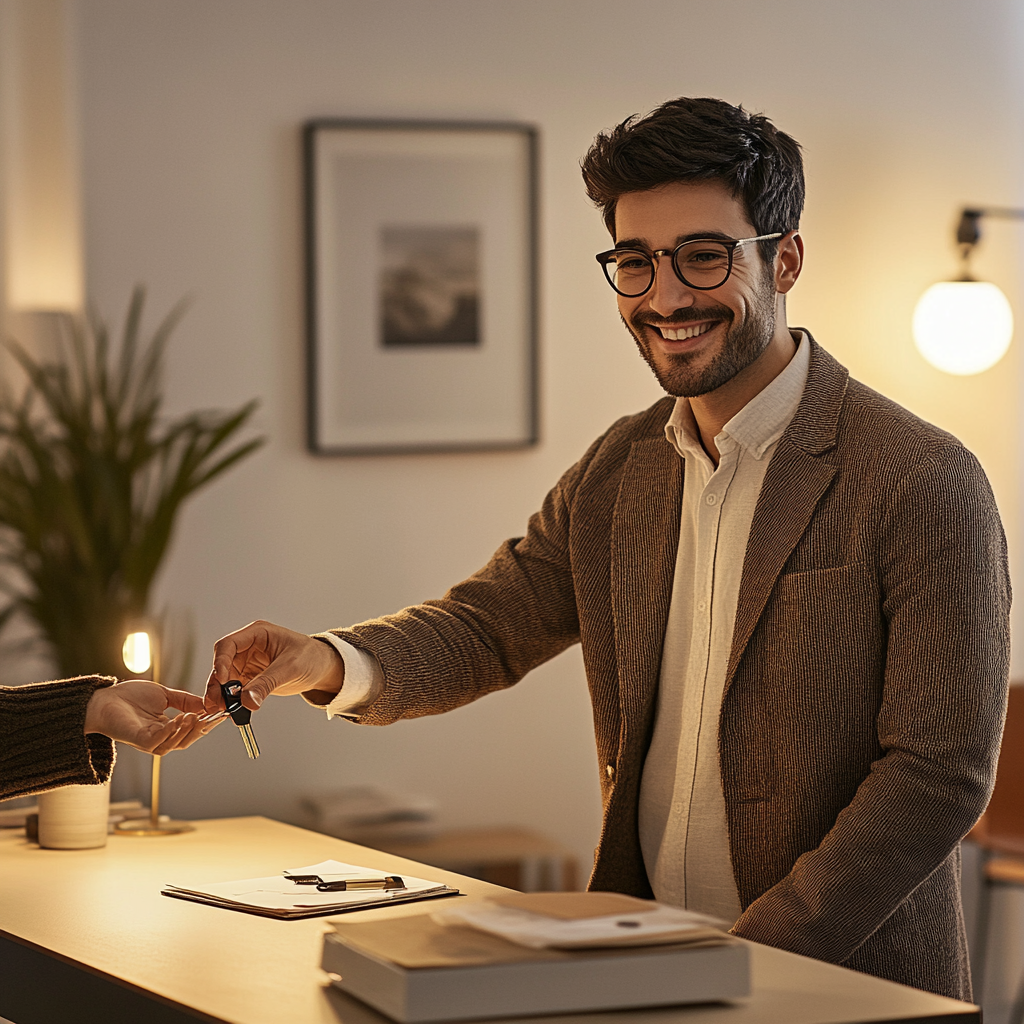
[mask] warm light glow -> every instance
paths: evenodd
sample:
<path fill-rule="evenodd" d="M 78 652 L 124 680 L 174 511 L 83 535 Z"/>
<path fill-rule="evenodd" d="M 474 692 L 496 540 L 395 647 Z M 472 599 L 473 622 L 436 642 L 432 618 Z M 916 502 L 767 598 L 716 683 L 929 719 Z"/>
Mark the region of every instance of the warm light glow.
<path fill-rule="evenodd" d="M 18 312 L 41 311 L 76 312 L 82 308 L 84 283 L 80 179 L 73 63 L 73 14 L 64 0 L 12 0 L 0 9 L 0 35 L 3 39 L 4 85 L 7 101 L 0 108 L 3 140 L 2 243 L 2 259 L 7 305 Z"/>
<path fill-rule="evenodd" d="M 1013 317 L 1009 303 L 1002 291 L 995 284 L 974 281 L 941 282 L 930 287 L 919 300 L 913 316 L 913 333 L 915 342 L 923 357 L 936 368 L 955 375 L 973 375 L 988 369 L 997 363 L 1008 349 L 1013 333 Z"/>
<path fill-rule="evenodd" d="M 123 661 L 130 672 L 137 674 L 144 672 L 151 667 L 152 661 L 150 639 L 148 632 L 141 631 L 130 633 L 125 639 L 122 651 Z"/>

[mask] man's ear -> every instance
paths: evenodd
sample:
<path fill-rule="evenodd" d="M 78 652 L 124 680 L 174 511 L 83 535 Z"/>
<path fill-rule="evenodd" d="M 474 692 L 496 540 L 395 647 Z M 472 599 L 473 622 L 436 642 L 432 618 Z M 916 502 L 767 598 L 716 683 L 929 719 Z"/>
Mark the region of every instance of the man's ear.
<path fill-rule="evenodd" d="M 785 235 L 779 242 L 774 265 L 774 279 L 776 292 L 784 295 L 788 293 L 796 283 L 802 268 L 804 253 L 803 237 L 795 230 Z"/>

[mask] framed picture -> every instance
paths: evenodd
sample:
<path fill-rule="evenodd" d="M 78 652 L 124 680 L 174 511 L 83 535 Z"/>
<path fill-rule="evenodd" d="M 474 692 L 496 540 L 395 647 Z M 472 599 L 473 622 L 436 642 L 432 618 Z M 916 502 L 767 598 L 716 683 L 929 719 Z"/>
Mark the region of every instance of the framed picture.
<path fill-rule="evenodd" d="M 537 441 L 536 348 L 536 131 L 521 124 L 316 120 L 305 125 L 308 343 L 308 445 L 314 453 L 330 455 L 519 448 Z"/>

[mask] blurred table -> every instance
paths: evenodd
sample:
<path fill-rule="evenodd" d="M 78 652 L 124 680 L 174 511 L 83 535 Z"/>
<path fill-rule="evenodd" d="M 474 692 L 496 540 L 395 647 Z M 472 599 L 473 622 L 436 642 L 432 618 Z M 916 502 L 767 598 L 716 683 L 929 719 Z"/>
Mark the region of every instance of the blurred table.
<path fill-rule="evenodd" d="M 279 921 L 160 896 L 160 886 L 262 876 L 331 858 L 394 872 L 436 878 L 477 897 L 497 891 L 495 886 L 266 819 L 249 817 L 198 822 L 194 833 L 149 839 L 113 836 L 106 848 L 89 851 L 43 851 L 15 833 L 0 834 L 0 1015 L 20 1024 L 184 1024 L 198 1020 L 240 1024 L 389 1024 L 384 1017 L 332 987 L 318 966 L 325 919 Z M 753 996 L 742 1003 L 538 1018 L 546 1024 L 861 1024 L 865 1022 L 980 1022 L 978 1008 L 767 947 L 751 943 Z M 438 904 L 429 902 L 346 914 L 348 920 L 428 914 Z"/>

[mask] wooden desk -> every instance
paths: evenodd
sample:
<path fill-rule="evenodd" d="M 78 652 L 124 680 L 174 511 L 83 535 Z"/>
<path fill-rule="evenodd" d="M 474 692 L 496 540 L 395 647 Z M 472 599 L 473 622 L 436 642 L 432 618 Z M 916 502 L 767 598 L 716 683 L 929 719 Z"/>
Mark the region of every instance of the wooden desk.
<path fill-rule="evenodd" d="M 381 1015 L 330 987 L 318 966 L 324 920 L 278 921 L 162 897 L 160 885 L 259 876 L 329 858 L 439 878 L 475 896 L 497 891 L 494 886 L 262 818 L 201 821 L 195 833 L 151 839 L 112 836 L 106 849 L 91 851 L 47 851 L 28 844 L 20 833 L 0 835 L 0 1015 L 22 1024 L 179 1024 L 201 1020 L 242 1024 L 387 1024 Z M 672 1008 L 532 1020 L 532 1024 L 760 1024 L 853 1024 L 857 1022 L 980 1022 L 977 1008 L 752 943 L 754 996 L 743 1004 Z M 349 919 L 431 912 L 433 905 L 425 903 L 347 915 Z"/>

